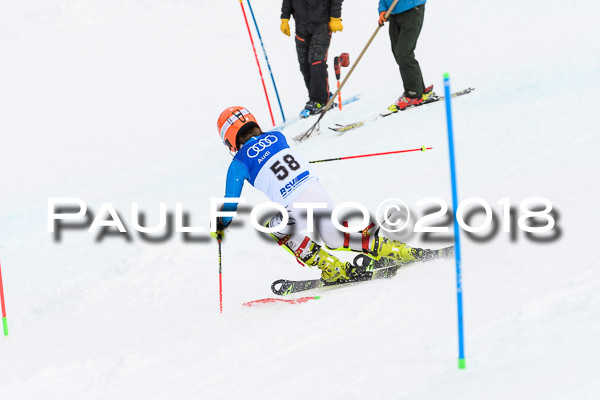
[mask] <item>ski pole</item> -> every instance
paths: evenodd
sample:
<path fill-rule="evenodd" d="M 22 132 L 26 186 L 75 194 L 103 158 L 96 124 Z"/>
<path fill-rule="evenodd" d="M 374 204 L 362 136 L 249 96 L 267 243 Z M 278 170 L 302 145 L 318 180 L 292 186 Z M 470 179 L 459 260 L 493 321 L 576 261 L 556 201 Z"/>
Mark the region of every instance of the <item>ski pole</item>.
<path fill-rule="evenodd" d="M 460 231 L 458 222 L 455 211 L 454 222 L 455 248 L 456 276 L 457 302 L 458 334 L 459 344 L 459 360 L 458 358 L 459 369 L 465 369 L 466 365 L 464 345 L 463 310 L 462 287 L 461 259 L 460 244 Z M 456 212 L 458 208 L 458 202 L 455 157 L 454 151 L 453 128 L 451 106 L 451 95 L 449 78 L 449 74 L 445 72 L 444 78 L 447 125 L 449 149 L 450 168 L 452 192 L 453 208 Z"/>
<path fill-rule="evenodd" d="M 267 91 L 262 72 L 256 51 L 249 24 L 247 18 L 244 6 L 243 5 L 242 0 L 239 0 L 242 10 L 245 22 L 248 32 L 252 47 L 255 57 L 259 72 L 267 103 L 271 119 L 273 126 L 275 126 L 275 122 L 274 120 L 270 102 Z"/>
<path fill-rule="evenodd" d="M 368 154 L 358 155 L 342 157 L 326 159 L 319 160 L 309 161 L 309 163 L 319 163 L 326 162 L 343 160 L 359 158 L 368 157 L 380 156 L 385 155 L 402 153 L 420 151 L 424 152 L 428 150 L 434 149 L 431 147 L 427 147 L 423 146 L 420 148 L 394 151 L 378 153 L 374 153 Z"/>
<path fill-rule="evenodd" d="M 219 297 L 220 313 L 224 312 L 223 311 L 222 281 L 222 271 L 221 242 L 222 238 L 220 234 L 219 234 L 217 238 L 218 238 L 218 251 L 219 273 Z"/>
<path fill-rule="evenodd" d="M 8 331 L 7 320 L 5 303 L 3 286 L 1 268 L 1 264 L 0 267 L 0 296 L 2 315 L 2 320 L 3 326 L 4 336 L 8 336 Z"/>
<path fill-rule="evenodd" d="M 321 112 L 318 119 L 297 141 L 301 141 L 310 136 L 322 119 L 331 106 L 334 100 L 345 84 L 360 61 L 368 48 L 381 28 L 382 27 L 378 25 L 375 31 L 370 38 L 367 43 L 362 50 L 355 62 L 337 90 L 331 97 Z M 399 0 L 394 0 L 394 1 L 389 8 L 386 13 L 384 17 L 387 21 L 387 19 L 395 7 Z"/>
<path fill-rule="evenodd" d="M 272 71 L 267 54 L 255 17 L 251 5 L 250 0 L 247 0 L 248 7 L 251 13 L 252 18 L 256 29 L 263 52 L 268 68 L 272 81 L 283 120 L 284 124 L 286 121 L 284 113 L 277 88 Z"/>

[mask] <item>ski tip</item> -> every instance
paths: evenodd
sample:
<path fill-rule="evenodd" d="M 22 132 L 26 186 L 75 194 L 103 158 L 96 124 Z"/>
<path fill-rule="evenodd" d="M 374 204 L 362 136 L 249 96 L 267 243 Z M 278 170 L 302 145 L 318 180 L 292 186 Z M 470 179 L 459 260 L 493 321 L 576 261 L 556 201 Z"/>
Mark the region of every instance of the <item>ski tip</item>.
<path fill-rule="evenodd" d="M 450 77 L 449 73 L 447 72 L 446 71 L 443 75 L 444 80 L 448 80 Z"/>

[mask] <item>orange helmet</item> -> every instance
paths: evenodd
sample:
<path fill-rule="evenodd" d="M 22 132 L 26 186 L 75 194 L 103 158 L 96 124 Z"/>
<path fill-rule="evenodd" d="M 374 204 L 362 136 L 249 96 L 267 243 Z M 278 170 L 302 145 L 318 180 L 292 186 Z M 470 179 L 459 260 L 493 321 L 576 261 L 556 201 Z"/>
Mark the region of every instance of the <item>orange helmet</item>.
<path fill-rule="evenodd" d="M 221 139 L 226 146 L 228 146 L 231 151 L 236 152 L 239 150 L 237 141 L 238 135 L 245 132 L 252 127 L 259 127 L 254 117 L 245 107 L 234 106 L 228 108 L 221 113 L 218 119 L 217 126 Z"/>

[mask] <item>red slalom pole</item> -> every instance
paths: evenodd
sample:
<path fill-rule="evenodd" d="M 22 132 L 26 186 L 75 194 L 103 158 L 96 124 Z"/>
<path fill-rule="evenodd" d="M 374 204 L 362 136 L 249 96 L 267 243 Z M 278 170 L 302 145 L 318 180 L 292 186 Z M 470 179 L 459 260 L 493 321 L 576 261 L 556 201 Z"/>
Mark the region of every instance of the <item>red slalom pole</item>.
<path fill-rule="evenodd" d="M 243 5 L 242 0 L 239 0 L 242 10 L 244 18 L 247 28 L 252 47 L 255 57 L 259 72 L 266 99 L 268 106 L 269 111 L 273 126 L 275 126 L 275 123 L 267 91 L 259 61 L 256 51 L 250 28 L 244 6 Z"/>
<path fill-rule="evenodd" d="M 1 264 L 0 266 L 0 298 L 2 314 L 2 318 L 3 326 L 4 336 L 8 336 L 8 331 L 7 320 L 5 304 L 4 293 L 3 286 L 1 268 Z"/>
<path fill-rule="evenodd" d="M 317 163 L 335 161 L 351 159 L 367 157 L 371 157 L 378 156 L 402 153 L 419 151 L 426 152 L 424 151 L 434 149 L 431 147 L 427 147 L 423 146 L 420 148 L 394 151 L 378 153 L 375 153 L 359 155 L 343 157 L 334 158 L 319 160 L 311 161 L 308 163 Z"/>

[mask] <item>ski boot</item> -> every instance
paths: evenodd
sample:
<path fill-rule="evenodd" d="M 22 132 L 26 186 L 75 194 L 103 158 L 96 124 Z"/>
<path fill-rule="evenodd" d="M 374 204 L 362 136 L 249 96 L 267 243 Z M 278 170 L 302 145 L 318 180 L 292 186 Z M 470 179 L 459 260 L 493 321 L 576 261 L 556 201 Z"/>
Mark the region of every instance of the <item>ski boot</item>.
<path fill-rule="evenodd" d="M 310 115 L 314 115 L 317 114 L 323 110 L 324 104 L 322 104 L 316 101 L 311 100 L 306 103 L 305 107 L 300 113 L 300 117 L 302 118 L 306 118 L 310 116 Z"/>
<path fill-rule="evenodd" d="M 422 97 L 422 99 L 425 103 L 431 97 L 435 96 L 435 94 L 433 91 L 433 85 L 428 86 L 430 87 L 425 88 Z"/>
<path fill-rule="evenodd" d="M 388 107 L 391 112 L 395 112 L 404 110 L 410 107 L 416 106 L 426 102 L 433 93 L 433 84 L 425 89 L 421 97 L 413 98 L 407 96 L 407 93 L 405 93 L 393 104 Z"/>
<path fill-rule="evenodd" d="M 339 106 L 339 102 L 338 104 L 335 100 L 335 98 L 331 105 L 329 109 L 334 109 L 338 107 Z M 332 99 L 333 93 L 331 92 L 329 92 L 329 96 L 328 101 Z M 324 107 L 326 104 L 322 106 Z"/>
<path fill-rule="evenodd" d="M 351 267 L 350 263 L 345 263 L 341 261 L 336 257 L 323 250 L 320 245 L 313 243 L 311 248 L 308 253 L 301 261 L 310 266 L 317 266 L 322 271 L 321 276 L 321 280 L 327 283 L 332 283 L 349 279 L 350 278 L 347 273 Z"/>
<path fill-rule="evenodd" d="M 425 258 L 427 252 L 423 249 L 417 248 L 413 248 L 404 243 L 384 237 L 374 236 L 371 251 L 371 255 L 378 259 L 382 257 L 396 261 L 403 262 L 411 262 L 420 260 Z"/>

